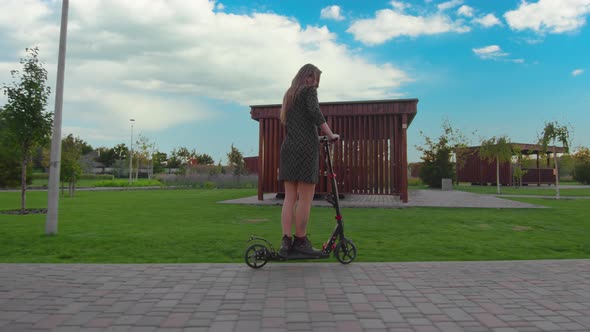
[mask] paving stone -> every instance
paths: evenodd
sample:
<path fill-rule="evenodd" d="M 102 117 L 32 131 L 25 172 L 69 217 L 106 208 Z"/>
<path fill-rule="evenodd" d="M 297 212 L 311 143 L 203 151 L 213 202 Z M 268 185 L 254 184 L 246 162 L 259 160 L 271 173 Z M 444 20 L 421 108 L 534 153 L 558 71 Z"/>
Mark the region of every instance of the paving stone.
<path fill-rule="evenodd" d="M 375 263 L 356 263 L 348 265 L 333 263 L 306 263 L 270 264 L 260 270 L 250 270 L 243 264 L 71 264 L 0 264 L 0 331 L 52 330 L 57 331 L 210 331 L 413 331 L 491 331 L 495 332 L 590 331 L 590 287 L 584 282 L 590 279 L 590 260 L 543 261 Z"/>

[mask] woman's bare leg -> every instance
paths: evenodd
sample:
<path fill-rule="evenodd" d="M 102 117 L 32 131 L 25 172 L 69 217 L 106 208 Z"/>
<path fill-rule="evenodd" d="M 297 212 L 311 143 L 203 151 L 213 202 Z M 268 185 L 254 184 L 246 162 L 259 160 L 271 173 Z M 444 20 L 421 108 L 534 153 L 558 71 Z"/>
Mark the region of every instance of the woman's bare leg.
<path fill-rule="evenodd" d="M 295 206 L 297 202 L 297 193 L 298 183 L 296 182 L 286 181 L 284 182 L 285 192 L 285 196 L 283 204 L 281 216 L 282 226 L 283 235 L 292 236 L 292 229 L 294 214 Z"/>
<path fill-rule="evenodd" d="M 314 196 L 315 190 L 315 184 L 311 183 L 298 182 L 296 188 L 299 195 L 299 199 L 296 207 L 295 214 L 296 231 L 295 234 L 298 237 L 303 237 L 307 234 L 306 230 L 309 219 L 312 202 Z"/>

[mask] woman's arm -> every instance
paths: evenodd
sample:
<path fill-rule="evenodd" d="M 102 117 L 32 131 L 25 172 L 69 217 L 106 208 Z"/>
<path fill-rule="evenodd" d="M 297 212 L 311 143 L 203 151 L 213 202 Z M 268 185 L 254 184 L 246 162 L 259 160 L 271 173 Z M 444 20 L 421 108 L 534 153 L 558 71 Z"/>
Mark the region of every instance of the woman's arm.
<path fill-rule="evenodd" d="M 323 134 L 328 136 L 329 140 L 333 141 L 339 139 L 339 135 L 333 133 L 327 123 L 328 122 L 325 122 L 320 125 L 320 128 Z"/>

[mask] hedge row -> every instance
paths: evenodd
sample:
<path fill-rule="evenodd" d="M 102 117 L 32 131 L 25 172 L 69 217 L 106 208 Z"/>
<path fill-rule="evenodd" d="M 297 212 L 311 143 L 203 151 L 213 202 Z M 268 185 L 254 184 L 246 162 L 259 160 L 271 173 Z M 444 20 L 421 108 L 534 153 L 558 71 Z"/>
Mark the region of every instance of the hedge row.
<path fill-rule="evenodd" d="M 92 180 L 113 180 L 114 176 L 110 174 L 92 174 L 86 173 L 88 174 L 82 174 L 79 179 Z M 48 179 L 49 177 L 49 173 L 33 173 L 32 175 L 32 179 Z"/>

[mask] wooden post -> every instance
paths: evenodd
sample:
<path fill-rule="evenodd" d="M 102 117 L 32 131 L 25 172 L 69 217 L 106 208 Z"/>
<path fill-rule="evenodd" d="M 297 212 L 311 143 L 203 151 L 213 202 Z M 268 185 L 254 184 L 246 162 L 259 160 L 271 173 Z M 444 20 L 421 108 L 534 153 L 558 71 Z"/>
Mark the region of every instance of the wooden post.
<path fill-rule="evenodd" d="M 258 200 L 263 200 L 264 166 L 264 152 L 264 132 L 263 128 L 264 120 L 260 118 L 259 123 L 259 143 L 258 166 Z"/>
<path fill-rule="evenodd" d="M 408 128 L 407 119 L 407 114 L 403 113 L 402 117 L 401 134 L 402 138 L 400 146 L 401 150 L 400 172 L 401 177 L 400 181 L 401 197 L 402 202 L 407 203 L 408 201 L 408 190 L 407 167 L 407 126 Z"/>
<path fill-rule="evenodd" d="M 540 186 L 541 177 L 540 170 L 539 156 L 539 152 L 537 150 L 536 154 L 537 158 L 536 160 L 537 174 L 537 186 Z"/>

